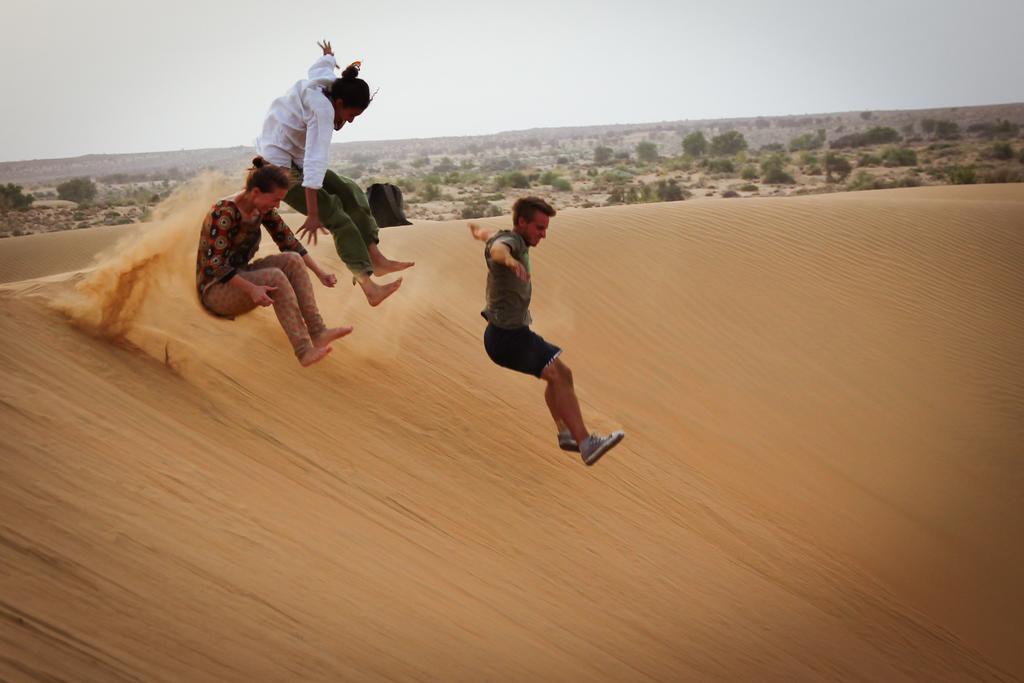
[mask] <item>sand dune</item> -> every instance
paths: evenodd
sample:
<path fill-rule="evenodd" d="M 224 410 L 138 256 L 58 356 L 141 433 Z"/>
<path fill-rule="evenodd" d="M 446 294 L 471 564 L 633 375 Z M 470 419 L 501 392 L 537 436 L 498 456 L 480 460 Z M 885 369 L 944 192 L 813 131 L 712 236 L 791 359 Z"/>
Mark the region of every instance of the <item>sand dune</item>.
<path fill-rule="evenodd" d="M 1013 681 L 1024 677 L 1024 495 L 1024 186 L 929 188 L 795 198 L 648 205 L 562 212 L 533 256 L 536 330 L 565 347 L 591 427 L 627 429 L 623 445 L 591 469 L 556 449 L 539 382 L 494 368 L 481 349 L 484 264 L 462 221 L 384 231 L 386 253 L 418 260 L 400 293 L 375 310 L 349 285 L 316 289 L 327 321 L 357 327 L 322 364 L 301 370 L 267 309 L 228 323 L 198 310 L 191 285 L 198 218 L 217 189 L 207 185 L 87 269 L 70 234 L 43 236 L 51 267 L 22 279 L 8 258 L 24 241 L 1 242 L 0 391 L 0 680 L 127 680 L 728 680 Z M 317 258 L 342 272 L 329 244 L 320 243 Z"/>

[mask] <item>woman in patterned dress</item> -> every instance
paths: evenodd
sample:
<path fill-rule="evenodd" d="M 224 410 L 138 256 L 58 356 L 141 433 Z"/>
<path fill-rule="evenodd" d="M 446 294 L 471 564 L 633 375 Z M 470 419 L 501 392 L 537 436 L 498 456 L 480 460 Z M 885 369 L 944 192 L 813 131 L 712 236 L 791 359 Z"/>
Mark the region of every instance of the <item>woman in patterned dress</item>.
<path fill-rule="evenodd" d="M 296 238 L 276 210 L 291 184 L 288 171 L 255 157 L 243 190 L 216 202 L 206 216 L 202 227 L 197 258 L 196 283 L 200 301 L 205 308 L 217 316 L 232 318 L 261 306 L 272 305 L 301 365 L 308 366 L 320 360 L 330 352 L 330 343 L 352 332 L 352 327 L 327 328 L 319 313 L 306 267 L 327 287 L 332 287 L 338 282 L 335 275 L 324 271 Z M 282 252 L 252 261 L 258 250 L 263 225 Z"/>

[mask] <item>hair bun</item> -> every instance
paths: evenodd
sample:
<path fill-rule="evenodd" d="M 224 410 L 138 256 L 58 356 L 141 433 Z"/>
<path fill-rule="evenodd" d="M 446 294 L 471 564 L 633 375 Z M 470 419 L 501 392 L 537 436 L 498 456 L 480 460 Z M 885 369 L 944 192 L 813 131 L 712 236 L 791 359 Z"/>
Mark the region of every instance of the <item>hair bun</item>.
<path fill-rule="evenodd" d="M 267 163 L 262 156 L 257 156 L 253 158 L 252 163 L 253 168 L 261 168 Z"/>
<path fill-rule="evenodd" d="M 361 61 L 358 60 L 351 63 L 342 73 L 342 79 L 353 79 L 358 77 L 361 67 Z"/>

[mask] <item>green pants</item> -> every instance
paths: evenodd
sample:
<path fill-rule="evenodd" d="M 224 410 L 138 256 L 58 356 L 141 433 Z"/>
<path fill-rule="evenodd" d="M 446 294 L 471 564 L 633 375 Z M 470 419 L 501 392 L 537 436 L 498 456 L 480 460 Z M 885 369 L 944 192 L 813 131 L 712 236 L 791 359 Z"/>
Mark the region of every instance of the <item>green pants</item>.
<path fill-rule="evenodd" d="M 379 242 L 377 224 L 370 210 L 365 192 L 352 180 L 328 170 L 325 175 L 322 188 L 317 192 L 317 201 L 320 220 L 332 235 L 338 255 L 353 274 L 372 274 L 373 270 L 369 255 L 368 245 Z M 303 215 L 308 215 L 305 192 L 300 182 L 296 182 L 287 193 L 284 199 L 285 203 Z"/>

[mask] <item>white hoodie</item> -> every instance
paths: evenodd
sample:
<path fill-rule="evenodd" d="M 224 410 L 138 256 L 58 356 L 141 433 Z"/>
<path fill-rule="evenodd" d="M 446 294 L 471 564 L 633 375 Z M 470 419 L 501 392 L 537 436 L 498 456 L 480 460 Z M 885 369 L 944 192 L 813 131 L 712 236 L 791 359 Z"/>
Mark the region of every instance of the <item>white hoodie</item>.
<path fill-rule="evenodd" d="M 329 88 L 335 79 L 334 71 L 337 67 L 334 55 L 324 55 L 316 60 L 309 70 L 307 79 L 298 81 L 282 96 L 273 101 L 265 118 L 262 133 L 256 141 L 256 147 L 259 154 L 272 164 L 288 168 L 293 164 L 303 169 L 302 187 L 320 189 L 327 169 L 329 149 L 334 128 L 334 110 L 332 102 L 323 92 L 323 88 Z"/>

